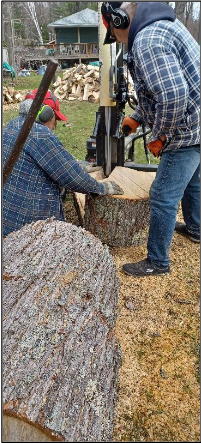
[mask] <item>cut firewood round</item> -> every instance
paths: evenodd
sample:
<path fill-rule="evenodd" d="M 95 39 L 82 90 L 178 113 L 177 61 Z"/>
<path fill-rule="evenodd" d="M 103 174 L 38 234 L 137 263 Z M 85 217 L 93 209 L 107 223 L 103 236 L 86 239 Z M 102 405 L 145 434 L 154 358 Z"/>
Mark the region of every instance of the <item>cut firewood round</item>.
<path fill-rule="evenodd" d="M 150 187 L 155 177 L 155 173 L 138 171 L 122 167 L 116 167 L 107 179 L 101 181 L 113 181 L 121 187 L 124 192 L 124 195 L 96 196 L 97 197 L 86 196 L 86 200 L 84 210 L 84 227 L 100 239 L 104 243 L 110 246 L 117 247 L 121 247 L 144 244 L 147 240 L 150 214 L 149 203 L 149 193 Z"/>
<path fill-rule="evenodd" d="M 3 329 L 4 365 L 3 386 L 4 418 L 3 422 L 4 436 L 3 441 L 111 441 L 112 435 L 118 369 L 120 364 L 119 346 L 113 334 L 119 285 L 115 265 L 107 247 L 85 230 L 64 222 L 49 219 L 26 225 L 18 231 L 11 233 L 4 239 L 3 250 Z"/>

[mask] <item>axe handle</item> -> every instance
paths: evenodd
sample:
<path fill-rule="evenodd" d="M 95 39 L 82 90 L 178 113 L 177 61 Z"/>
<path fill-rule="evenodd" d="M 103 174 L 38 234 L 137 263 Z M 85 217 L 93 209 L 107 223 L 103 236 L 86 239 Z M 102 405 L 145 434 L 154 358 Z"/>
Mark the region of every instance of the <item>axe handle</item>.
<path fill-rule="evenodd" d="M 48 63 L 47 68 L 44 74 L 38 89 L 35 99 L 34 99 L 30 109 L 24 122 L 18 135 L 10 155 L 6 162 L 5 166 L 3 170 L 3 185 L 5 184 L 7 179 L 13 168 L 23 148 L 25 142 L 27 138 L 32 127 L 39 110 L 42 104 L 51 82 L 58 66 L 58 62 L 54 59 L 50 59 Z"/>

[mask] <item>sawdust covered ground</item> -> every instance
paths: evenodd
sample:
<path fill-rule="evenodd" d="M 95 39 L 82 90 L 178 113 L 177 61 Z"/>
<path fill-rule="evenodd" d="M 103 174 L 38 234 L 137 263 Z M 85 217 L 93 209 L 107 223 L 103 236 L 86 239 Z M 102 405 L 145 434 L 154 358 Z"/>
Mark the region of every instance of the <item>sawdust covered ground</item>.
<path fill-rule="evenodd" d="M 126 248 L 116 248 L 110 250 L 116 263 L 120 280 L 120 292 L 116 330 L 116 335 L 122 348 L 122 365 L 120 370 L 114 441 L 177 442 L 195 442 L 200 441 L 199 429 L 199 380 L 198 376 L 199 350 L 199 245 L 193 243 L 181 236 L 175 234 L 171 250 L 172 271 L 169 275 L 145 278 L 131 278 L 120 271 L 124 263 L 141 260 L 146 256 L 146 245 L 142 246 Z M 68 201 L 66 205 L 67 221 L 79 225 L 74 206 Z M 9 108 L 18 109 L 19 104 L 12 104 Z"/>
<path fill-rule="evenodd" d="M 171 251 L 172 270 L 168 275 L 143 278 L 135 278 L 128 276 L 121 272 L 121 268 L 124 263 L 141 260 L 146 257 L 146 246 L 114 249 L 110 249 L 117 265 L 121 284 L 118 313 L 116 328 L 116 334 L 122 348 L 122 366 L 120 370 L 118 399 L 114 441 L 132 441 L 161 442 L 165 441 L 182 442 L 187 441 L 191 442 L 199 441 L 199 386 L 198 381 L 199 315 L 199 245 L 193 243 L 180 235 L 175 234 Z"/>
<path fill-rule="evenodd" d="M 125 275 L 121 270 L 123 263 L 139 261 L 146 257 L 146 245 L 126 248 L 111 248 L 110 251 L 116 263 L 120 281 L 120 291 L 116 329 L 116 334 L 122 350 L 122 364 L 119 375 L 118 401 L 116 411 L 116 420 L 113 441 L 175 442 L 192 442 L 200 441 L 199 434 L 199 380 L 198 376 L 199 350 L 199 245 L 193 243 L 189 240 L 175 233 L 171 250 L 171 273 L 166 275 L 144 278 L 135 278 Z M 69 200 L 66 205 L 66 216 L 68 221 L 78 225 L 75 209 Z"/>

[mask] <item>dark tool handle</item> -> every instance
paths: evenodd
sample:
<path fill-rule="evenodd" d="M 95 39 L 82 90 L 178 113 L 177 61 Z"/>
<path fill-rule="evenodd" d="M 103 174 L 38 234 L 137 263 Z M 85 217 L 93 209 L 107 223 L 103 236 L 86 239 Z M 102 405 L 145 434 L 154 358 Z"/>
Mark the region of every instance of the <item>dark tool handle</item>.
<path fill-rule="evenodd" d="M 122 128 L 122 131 L 124 135 L 124 136 L 128 136 L 131 131 L 131 130 L 130 126 L 126 125 Z"/>
<path fill-rule="evenodd" d="M 16 162 L 20 154 L 31 129 L 36 118 L 38 112 L 42 104 L 47 91 L 58 66 L 58 62 L 52 58 L 48 63 L 47 68 L 44 74 L 38 89 L 35 99 L 34 99 L 30 109 L 21 129 L 16 140 L 11 153 L 7 161 L 3 170 L 3 185 L 4 185 Z"/>

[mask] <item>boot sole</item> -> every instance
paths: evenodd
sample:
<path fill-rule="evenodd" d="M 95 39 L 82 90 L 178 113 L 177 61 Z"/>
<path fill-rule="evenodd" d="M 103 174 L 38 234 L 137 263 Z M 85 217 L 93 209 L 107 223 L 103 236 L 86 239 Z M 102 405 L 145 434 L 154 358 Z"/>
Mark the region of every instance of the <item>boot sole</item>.
<path fill-rule="evenodd" d="M 200 239 L 197 239 L 193 237 L 191 237 L 191 235 L 187 233 L 185 233 L 175 230 L 175 232 L 182 236 L 187 238 L 191 241 L 195 243 L 200 243 Z"/>
<path fill-rule="evenodd" d="M 170 270 L 166 271 L 158 272 L 156 273 L 152 272 L 154 273 L 140 274 L 136 274 L 130 273 L 126 271 L 123 269 L 122 269 L 125 274 L 133 277 L 140 277 L 155 276 L 159 276 L 161 275 L 170 273 Z"/>

